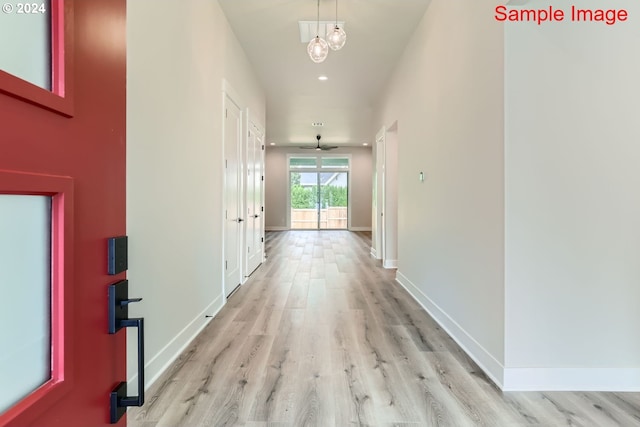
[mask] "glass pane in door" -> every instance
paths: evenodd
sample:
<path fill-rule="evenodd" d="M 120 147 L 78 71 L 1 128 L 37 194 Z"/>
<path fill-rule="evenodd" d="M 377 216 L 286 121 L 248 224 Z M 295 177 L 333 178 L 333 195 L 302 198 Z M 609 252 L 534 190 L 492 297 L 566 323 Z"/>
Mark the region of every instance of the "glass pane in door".
<path fill-rule="evenodd" d="M 0 18 L 0 37 L 2 48 L 0 52 L 0 69 L 6 72 L 47 90 L 52 90 L 51 79 L 52 75 L 51 36 L 51 0 L 40 0 L 36 2 L 25 2 L 7 1 L 3 2 Z"/>
<path fill-rule="evenodd" d="M 321 192 L 320 217 L 320 228 L 327 229 L 348 229 L 348 172 L 321 172 L 319 175 Z"/>
<path fill-rule="evenodd" d="M 51 198 L 46 196 L 10 195 L 0 195 L 0 289 L 4 303 L 0 315 L 0 406 L 0 415 L 51 378 Z"/>
<path fill-rule="evenodd" d="M 291 229 L 318 229 L 318 174 L 315 172 L 290 172 L 290 179 Z"/>

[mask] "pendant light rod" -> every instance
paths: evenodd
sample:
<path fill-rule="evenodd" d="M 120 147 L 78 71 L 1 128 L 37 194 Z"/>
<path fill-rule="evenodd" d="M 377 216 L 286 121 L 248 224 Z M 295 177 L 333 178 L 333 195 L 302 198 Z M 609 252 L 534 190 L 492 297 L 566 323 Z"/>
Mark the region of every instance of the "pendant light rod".
<path fill-rule="evenodd" d="M 336 14 L 335 25 L 337 28 L 338 24 L 338 0 L 336 0 Z"/>
<path fill-rule="evenodd" d="M 319 20 L 320 4 L 320 0 L 318 0 L 317 3 L 317 24 L 316 37 L 319 37 Z"/>

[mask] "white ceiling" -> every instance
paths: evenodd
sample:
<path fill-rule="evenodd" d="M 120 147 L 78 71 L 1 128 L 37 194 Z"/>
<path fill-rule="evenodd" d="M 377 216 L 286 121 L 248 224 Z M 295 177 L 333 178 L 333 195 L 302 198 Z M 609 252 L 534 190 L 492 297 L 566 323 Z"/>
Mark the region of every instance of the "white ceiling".
<path fill-rule="evenodd" d="M 374 106 L 406 44 L 429 4 L 429 0 L 338 0 L 338 19 L 345 22 L 347 41 L 345 47 L 337 52 L 331 51 L 325 62 L 315 65 L 306 54 L 306 45 L 300 42 L 298 21 L 316 20 L 317 0 L 218 0 L 229 22 L 252 64 L 265 91 L 267 100 L 267 142 L 285 145 L 315 144 L 315 134 L 322 133 L 322 143 L 354 146 L 371 141 L 373 129 L 372 115 Z M 320 0 L 320 20 L 335 20 L 335 0 Z M 313 122 L 323 122 L 324 126 L 320 128 L 311 127 Z M 326 75 L 330 80 L 322 82 L 317 79 L 319 75 Z"/>

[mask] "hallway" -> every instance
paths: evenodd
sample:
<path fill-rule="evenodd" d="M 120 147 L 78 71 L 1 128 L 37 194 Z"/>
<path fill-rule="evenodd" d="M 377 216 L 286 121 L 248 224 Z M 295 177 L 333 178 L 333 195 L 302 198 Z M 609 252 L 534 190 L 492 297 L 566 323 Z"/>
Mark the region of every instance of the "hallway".
<path fill-rule="evenodd" d="M 369 255 L 369 235 L 344 231 L 290 231 L 268 233 L 267 238 L 267 260 L 231 298 L 216 317 L 147 392 L 145 407 L 129 409 L 128 415 L 130 427 L 225 426 L 436 426 L 564 426 L 640 426 L 640 393 L 501 393 L 451 339 L 394 280 L 395 271 L 382 269 Z"/>

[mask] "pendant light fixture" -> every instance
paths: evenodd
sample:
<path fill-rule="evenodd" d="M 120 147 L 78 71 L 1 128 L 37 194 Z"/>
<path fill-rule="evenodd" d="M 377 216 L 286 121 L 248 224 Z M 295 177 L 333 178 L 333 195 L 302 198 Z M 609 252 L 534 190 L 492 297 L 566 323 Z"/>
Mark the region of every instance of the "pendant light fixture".
<path fill-rule="evenodd" d="M 312 61 L 316 63 L 320 63 L 324 61 L 328 55 L 329 49 L 328 43 L 324 39 L 319 37 L 319 20 L 320 4 L 320 0 L 317 0 L 317 26 L 316 37 L 312 39 L 309 43 L 307 47 L 307 51 Z"/>
<path fill-rule="evenodd" d="M 336 0 L 336 21 L 334 29 L 327 35 L 327 42 L 330 48 L 335 51 L 339 50 L 345 45 L 346 41 L 346 34 L 344 30 L 338 26 L 338 0 Z"/>

